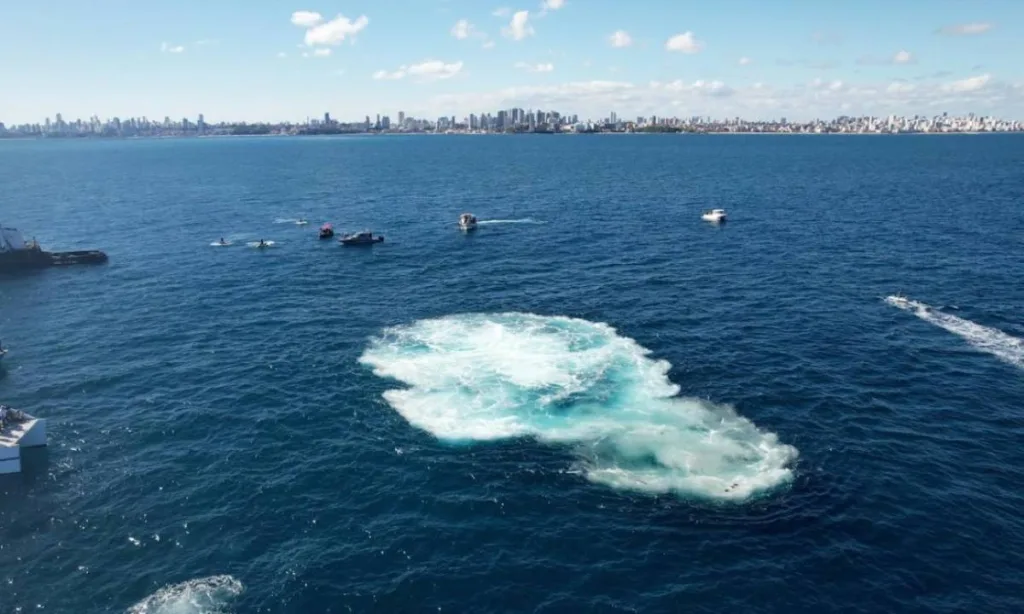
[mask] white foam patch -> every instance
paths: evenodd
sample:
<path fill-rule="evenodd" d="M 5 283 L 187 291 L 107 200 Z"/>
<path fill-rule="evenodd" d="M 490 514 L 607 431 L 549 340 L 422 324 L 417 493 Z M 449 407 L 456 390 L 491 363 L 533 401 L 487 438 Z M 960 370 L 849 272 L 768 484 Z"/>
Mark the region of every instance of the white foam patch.
<path fill-rule="evenodd" d="M 244 591 L 243 585 L 231 575 L 217 575 L 188 581 L 164 587 L 128 609 L 127 614 L 226 614 L 226 606 Z"/>
<path fill-rule="evenodd" d="M 888 304 L 909 312 L 926 321 L 942 328 L 962 338 L 978 350 L 991 354 L 1008 363 L 1020 368 L 1024 368 L 1024 340 L 1007 334 L 997 329 L 983 326 L 973 322 L 938 310 L 924 303 L 899 296 L 889 296 L 885 300 Z"/>
<path fill-rule="evenodd" d="M 607 325 L 576 319 L 511 313 L 458 315 L 387 329 L 369 345 L 359 361 L 372 367 L 378 376 L 396 379 L 408 387 L 384 393 L 385 400 L 413 425 L 449 441 L 480 441 L 522 437 L 574 446 L 588 479 L 617 488 L 658 493 L 673 493 L 717 499 L 742 500 L 790 481 L 797 449 L 779 442 L 775 434 L 762 431 L 728 406 L 676 396 L 680 388 L 668 380 L 669 362 L 649 358 L 649 351 Z"/>
<path fill-rule="evenodd" d="M 479 220 L 477 225 L 488 225 L 511 224 L 541 224 L 545 222 L 537 221 L 531 218 L 524 218 L 522 219 L 507 219 L 485 220 Z"/>
<path fill-rule="evenodd" d="M 271 241 L 266 241 L 261 245 L 259 241 L 251 242 L 247 243 L 248 246 L 254 248 L 259 248 L 272 247 L 276 245 L 275 241 L 269 240 Z"/>

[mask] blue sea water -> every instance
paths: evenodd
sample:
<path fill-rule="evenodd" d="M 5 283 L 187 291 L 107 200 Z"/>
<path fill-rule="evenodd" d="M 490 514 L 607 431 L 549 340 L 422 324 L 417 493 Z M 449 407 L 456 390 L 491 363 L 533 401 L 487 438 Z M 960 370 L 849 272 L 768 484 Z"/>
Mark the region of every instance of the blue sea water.
<path fill-rule="evenodd" d="M 1024 612 L 1024 344 L 1024 140 L 1014 136 L 872 137 L 436 137 L 0 142 L 0 219 L 54 250 L 103 248 L 111 262 L 0 278 L 0 338 L 11 351 L 0 370 L 0 400 L 49 419 L 50 447 L 28 456 L 24 474 L 0 478 L 0 612 L 189 612 Z M 340 230 L 373 229 L 387 240 L 367 250 L 316 239 L 316 228 L 329 220 Z M 720 227 L 699 220 L 702 208 L 725 207 L 731 219 Z M 486 222 L 468 236 L 454 226 L 464 210 Z M 261 251 L 246 244 L 262 238 L 276 243 Z"/>

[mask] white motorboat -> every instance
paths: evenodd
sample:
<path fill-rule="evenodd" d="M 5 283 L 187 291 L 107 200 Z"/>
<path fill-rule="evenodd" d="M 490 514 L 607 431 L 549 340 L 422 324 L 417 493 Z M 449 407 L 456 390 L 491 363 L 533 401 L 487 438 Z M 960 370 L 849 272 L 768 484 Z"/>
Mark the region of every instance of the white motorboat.
<path fill-rule="evenodd" d="M 4 405 L 0 405 L 0 474 L 17 473 L 21 471 L 21 448 L 47 446 L 46 420 L 32 416 Z"/>
<path fill-rule="evenodd" d="M 703 212 L 702 219 L 706 221 L 717 223 L 726 221 L 727 217 L 726 213 L 724 209 L 711 209 Z"/>
<path fill-rule="evenodd" d="M 385 241 L 383 235 L 374 235 L 369 229 L 364 231 L 348 234 L 339 239 L 340 244 L 347 246 L 368 246 Z"/>
<path fill-rule="evenodd" d="M 460 216 L 459 221 L 459 226 L 463 231 L 467 231 L 476 230 L 478 222 L 476 217 L 469 213 L 465 213 Z"/>

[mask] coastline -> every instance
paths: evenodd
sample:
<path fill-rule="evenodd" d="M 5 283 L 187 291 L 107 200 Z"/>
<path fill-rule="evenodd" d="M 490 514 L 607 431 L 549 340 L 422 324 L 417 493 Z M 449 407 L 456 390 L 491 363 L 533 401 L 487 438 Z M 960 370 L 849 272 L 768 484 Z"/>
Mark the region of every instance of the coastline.
<path fill-rule="evenodd" d="M 999 135 L 1024 135 L 1024 130 L 1018 131 L 1001 131 L 893 132 L 746 132 L 726 131 L 704 132 L 616 132 L 612 131 L 600 132 L 528 132 L 512 133 L 490 132 L 378 132 L 322 133 L 230 134 L 197 135 L 193 134 L 109 136 L 102 135 L 69 135 L 65 136 L 43 135 L 10 135 L 0 136 L 0 142 L 11 141 L 129 140 L 210 139 L 239 138 L 327 138 L 415 136 L 426 137 L 453 136 L 473 137 L 546 136 L 685 136 L 696 137 L 719 136 L 770 136 L 845 137 L 849 136 L 878 137 L 922 136 L 976 136 Z"/>

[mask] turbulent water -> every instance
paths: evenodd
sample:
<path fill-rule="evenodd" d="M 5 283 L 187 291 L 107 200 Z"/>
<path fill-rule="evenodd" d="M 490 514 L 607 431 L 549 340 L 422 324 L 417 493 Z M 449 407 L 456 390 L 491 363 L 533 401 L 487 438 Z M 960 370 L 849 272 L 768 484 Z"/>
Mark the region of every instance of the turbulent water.
<path fill-rule="evenodd" d="M 574 444 L 585 459 L 585 474 L 594 481 L 620 488 L 712 498 L 742 499 L 790 481 L 794 448 L 779 444 L 775 435 L 763 433 L 728 407 L 718 407 L 698 399 L 675 399 L 680 388 L 667 380 L 668 362 L 650 360 L 647 351 L 632 340 L 619 337 L 611 327 L 579 320 L 517 314 L 445 317 L 387 330 L 360 359 L 381 374 L 410 385 L 408 389 L 387 391 L 384 396 L 409 422 L 445 440 L 489 440 L 529 435 L 543 441 Z"/>
<path fill-rule="evenodd" d="M 109 264 L 0 276 L 0 338 L 11 351 L 0 365 L 0 401 L 49 419 L 50 447 L 26 453 L 24 473 L 0 478 L 0 612 L 211 614 L 353 612 L 1000 612 L 1024 612 L 1018 578 L 1023 575 L 1024 353 L 1024 146 L 1020 137 L 637 137 L 438 137 L 0 142 L 0 220 L 55 250 L 104 248 Z M 341 233 L 367 229 L 387 236 L 383 243 L 362 249 L 316 238 L 324 221 Z M 717 206 L 730 212 L 725 225 L 702 223 L 700 212 Z M 481 220 L 475 233 L 456 228 L 463 211 Z"/>

